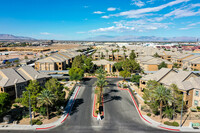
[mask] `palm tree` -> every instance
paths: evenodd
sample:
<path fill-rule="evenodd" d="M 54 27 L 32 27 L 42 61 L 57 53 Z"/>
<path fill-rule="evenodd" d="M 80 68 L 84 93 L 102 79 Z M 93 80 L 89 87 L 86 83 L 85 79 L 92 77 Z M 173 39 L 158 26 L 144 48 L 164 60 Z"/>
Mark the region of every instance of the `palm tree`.
<path fill-rule="evenodd" d="M 108 52 L 109 52 L 106 48 L 107 57 L 109 60 Z"/>
<path fill-rule="evenodd" d="M 108 84 L 106 80 L 104 79 L 106 78 L 100 78 L 102 79 L 98 79 L 95 84 L 96 84 L 96 86 L 100 88 L 100 96 L 99 99 L 100 97 L 99 101 L 101 101 L 102 94 L 103 88 L 104 87 Z"/>
<path fill-rule="evenodd" d="M 173 117 L 171 118 L 174 118 L 175 114 L 175 110 L 177 110 L 181 109 L 182 106 L 181 106 L 183 94 L 181 94 L 181 92 L 178 88 L 176 84 L 171 84 L 169 88 L 171 89 L 173 100 L 172 99 L 173 113 Z"/>
<path fill-rule="evenodd" d="M 162 85 L 159 85 L 154 91 L 153 89 L 153 94 L 152 94 L 156 101 L 158 101 L 160 104 L 160 119 L 162 119 L 162 115 L 163 105 L 166 104 L 168 103 L 166 102 L 170 102 L 172 98 L 171 94 L 170 89 L 168 89 Z"/>
<path fill-rule="evenodd" d="M 105 86 L 108 84 L 105 77 L 105 71 L 101 68 L 97 70 L 98 76 L 97 77 L 98 79 L 95 83 L 96 86 L 100 88 L 100 96 L 99 97 L 100 99 L 99 100 L 101 104 L 101 100 L 103 88 Z"/>
<path fill-rule="evenodd" d="M 117 58 L 117 63 L 119 59 L 119 49 L 117 49 L 116 52 L 118 53 Z"/>
<path fill-rule="evenodd" d="M 124 61 L 126 58 L 126 51 L 125 49 L 123 55 L 124 53 Z"/>
<path fill-rule="evenodd" d="M 114 52 L 115 52 L 112 48 L 112 60 L 114 60 Z"/>
<path fill-rule="evenodd" d="M 44 90 L 39 94 L 38 99 L 38 106 L 42 107 L 40 106 L 46 106 L 47 113 L 47 117 L 49 120 L 49 106 L 54 104 L 53 103 L 53 102 L 56 98 L 54 94 L 50 91 L 47 89 Z"/>

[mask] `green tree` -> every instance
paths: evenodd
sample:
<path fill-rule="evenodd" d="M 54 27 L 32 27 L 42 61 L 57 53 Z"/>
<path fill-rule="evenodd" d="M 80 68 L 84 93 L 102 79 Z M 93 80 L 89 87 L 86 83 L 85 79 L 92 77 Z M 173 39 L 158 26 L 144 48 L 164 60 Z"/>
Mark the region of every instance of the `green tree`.
<path fill-rule="evenodd" d="M 91 58 L 86 58 L 84 61 L 83 68 L 86 72 L 90 73 L 93 69 L 94 65 Z"/>
<path fill-rule="evenodd" d="M 0 116 L 10 110 L 11 106 L 11 101 L 8 93 L 0 93 Z"/>
<path fill-rule="evenodd" d="M 173 66 L 173 68 L 180 68 L 177 63 L 174 63 Z"/>
<path fill-rule="evenodd" d="M 136 56 L 134 50 L 132 50 L 129 57 L 131 61 L 132 60 L 135 60 Z"/>
<path fill-rule="evenodd" d="M 124 46 L 122 46 L 123 50 L 125 50 L 127 48 Z"/>
<path fill-rule="evenodd" d="M 55 105 L 58 107 L 62 106 L 63 102 L 64 104 L 65 98 L 65 92 L 63 91 L 63 87 L 64 88 L 62 84 L 61 85 L 59 81 L 58 83 L 58 80 L 54 78 L 53 78 L 49 80 L 45 83 L 45 88 L 52 92 L 55 96 L 56 97 L 55 101 Z"/>
<path fill-rule="evenodd" d="M 157 52 L 152 56 L 156 58 L 160 58 L 160 57 Z"/>
<path fill-rule="evenodd" d="M 114 54 L 115 52 L 112 48 L 112 61 L 114 61 Z"/>
<path fill-rule="evenodd" d="M 118 62 L 114 64 L 114 66 L 117 71 L 117 72 L 121 70 L 122 68 L 122 66 L 123 62 Z"/>
<path fill-rule="evenodd" d="M 29 84 L 26 88 L 27 92 L 26 90 L 22 95 L 21 101 L 23 106 L 29 107 L 29 91 L 30 93 L 31 105 L 33 109 L 33 113 L 34 112 L 38 111 L 37 104 L 38 100 L 37 102 L 37 98 L 39 94 L 43 89 L 39 84 L 39 82 L 35 80 L 32 81 L 31 80 Z"/>
<path fill-rule="evenodd" d="M 155 100 L 159 102 L 160 106 L 160 119 L 162 119 L 163 113 L 162 115 L 163 110 L 163 106 L 165 105 L 172 100 L 172 98 L 171 94 L 170 89 L 168 89 L 162 85 L 158 86 L 154 91 L 153 89 L 153 96 L 155 99 Z"/>
<path fill-rule="evenodd" d="M 53 105 L 53 103 L 56 98 L 54 94 L 50 91 L 47 89 L 44 90 L 39 94 L 37 98 L 38 100 L 38 105 L 39 107 L 44 106 L 46 106 L 47 116 L 48 120 L 49 118 L 49 106 Z"/>
<path fill-rule="evenodd" d="M 129 80 L 132 82 L 138 83 L 136 84 L 139 85 L 140 79 L 143 77 L 139 75 L 132 75 L 131 79 Z"/>
<path fill-rule="evenodd" d="M 109 57 L 108 52 L 109 52 L 106 48 L 107 57 L 109 60 Z"/>
<path fill-rule="evenodd" d="M 77 81 L 82 79 L 84 75 L 84 70 L 80 68 L 74 67 L 72 67 L 69 71 L 70 80 L 73 80 Z"/>
<path fill-rule="evenodd" d="M 140 65 L 134 60 L 125 59 L 127 60 L 123 61 L 122 67 L 124 71 L 127 71 L 132 73 L 133 72 L 138 70 L 139 72 L 140 68 Z"/>
<path fill-rule="evenodd" d="M 83 63 L 82 56 L 76 56 L 74 60 L 73 59 L 72 67 L 75 68 L 82 68 Z"/>
<path fill-rule="evenodd" d="M 162 68 L 167 68 L 167 65 L 164 61 L 162 62 L 158 65 L 158 69 L 160 70 Z"/>
<path fill-rule="evenodd" d="M 100 94 L 99 98 L 101 98 L 99 100 L 102 105 L 101 100 L 102 96 L 103 88 L 104 87 L 108 84 L 106 80 L 105 74 L 106 72 L 101 68 L 100 67 L 97 71 L 98 76 L 97 77 L 97 81 L 95 83 L 96 86 L 100 88 Z"/>
<path fill-rule="evenodd" d="M 125 77 L 126 78 L 131 76 L 131 73 L 130 72 L 125 70 L 126 71 L 120 71 L 119 75 L 123 77 L 124 79 L 123 79 L 125 82 Z"/>
<path fill-rule="evenodd" d="M 160 84 L 160 83 L 154 80 L 149 80 L 147 83 L 146 89 L 147 88 L 149 90 L 153 90 L 159 86 Z"/>
<path fill-rule="evenodd" d="M 172 100 L 172 107 L 174 111 L 173 112 L 173 118 L 175 115 L 176 111 L 179 112 L 181 111 L 183 94 L 181 92 L 178 88 L 176 84 L 171 84 L 169 88 L 171 91 L 173 99 Z"/>
<path fill-rule="evenodd" d="M 119 49 L 116 50 L 117 54 L 117 63 L 119 60 Z"/>

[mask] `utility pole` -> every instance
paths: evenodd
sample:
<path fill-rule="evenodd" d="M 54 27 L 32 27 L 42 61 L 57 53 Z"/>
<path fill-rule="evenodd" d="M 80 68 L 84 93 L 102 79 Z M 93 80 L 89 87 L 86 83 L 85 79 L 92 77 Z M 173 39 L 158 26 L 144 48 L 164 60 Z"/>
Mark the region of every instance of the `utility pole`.
<path fill-rule="evenodd" d="M 29 109 L 30 121 L 31 127 L 32 125 L 32 120 L 31 107 L 31 102 L 30 95 L 30 91 L 28 91 L 29 93 Z"/>
<path fill-rule="evenodd" d="M 182 119 L 183 107 L 184 96 L 184 92 L 183 91 L 182 103 L 181 114 L 180 127 L 182 127 Z"/>

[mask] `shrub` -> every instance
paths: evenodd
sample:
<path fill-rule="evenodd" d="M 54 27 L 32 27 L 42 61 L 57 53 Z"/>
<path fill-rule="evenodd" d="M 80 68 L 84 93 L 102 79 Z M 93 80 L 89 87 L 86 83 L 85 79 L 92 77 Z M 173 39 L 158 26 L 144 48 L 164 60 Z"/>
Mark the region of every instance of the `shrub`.
<path fill-rule="evenodd" d="M 43 123 L 44 122 L 40 121 L 40 119 L 32 119 L 32 125 L 42 125 Z M 31 120 L 30 123 L 31 125 Z"/>
<path fill-rule="evenodd" d="M 123 87 L 124 88 L 128 88 L 128 85 L 124 84 Z"/>
<path fill-rule="evenodd" d="M 40 111 L 39 112 L 42 116 L 46 116 L 46 108 L 44 107 L 40 107 Z"/>
<path fill-rule="evenodd" d="M 16 108 L 18 108 L 20 107 L 16 104 L 12 105 Z"/>
<path fill-rule="evenodd" d="M 197 109 L 200 110 L 200 107 L 198 106 L 197 105 Z"/>
<path fill-rule="evenodd" d="M 174 122 L 165 121 L 164 124 L 170 126 L 174 126 L 178 127 L 180 125 L 178 123 L 174 121 Z"/>
<path fill-rule="evenodd" d="M 172 124 L 172 126 L 174 126 L 178 127 L 180 125 L 178 123 L 174 121 Z"/>
<path fill-rule="evenodd" d="M 17 103 L 21 103 L 21 98 L 16 98 L 15 101 Z"/>
<path fill-rule="evenodd" d="M 36 122 L 36 125 L 42 125 L 43 123 L 43 122 L 39 120 L 39 121 Z"/>
<path fill-rule="evenodd" d="M 167 121 L 165 121 L 164 124 L 167 125 L 171 126 L 171 122 Z"/>
<path fill-rule="evenodd" d="M 151 113 L 149 113 L 146 115 L 150 117 L 151 115 Z"/>

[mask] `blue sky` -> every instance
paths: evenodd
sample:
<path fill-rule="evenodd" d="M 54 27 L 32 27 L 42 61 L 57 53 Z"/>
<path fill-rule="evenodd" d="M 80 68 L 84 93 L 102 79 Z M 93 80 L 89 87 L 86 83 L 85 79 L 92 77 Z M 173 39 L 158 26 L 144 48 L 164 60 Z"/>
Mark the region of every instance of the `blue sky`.
<path fill-rule="evenodd" d="M 5 34 L 10 34 L 22 36 L 27 36 L 39 39 L 78 40 L 102 35 L 113 36 L 124 36 L 128 35 L 141 36 L 176 37 L 183 36 L 200 37 L 200 0 L 7 0 L 1 1 L 0 16 L 0 33 Z"/>

